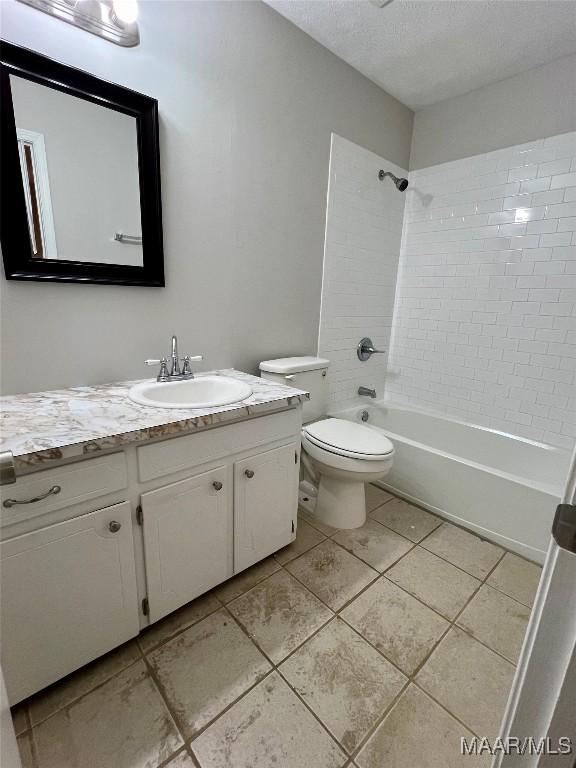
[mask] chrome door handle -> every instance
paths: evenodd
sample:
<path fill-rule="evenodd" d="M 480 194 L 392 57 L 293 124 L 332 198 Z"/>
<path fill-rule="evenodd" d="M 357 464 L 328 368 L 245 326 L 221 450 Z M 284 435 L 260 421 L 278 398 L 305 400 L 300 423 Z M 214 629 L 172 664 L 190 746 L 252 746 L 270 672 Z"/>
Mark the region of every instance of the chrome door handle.
<path fill-rule="evenodd" d="M 52 495 L 58 495 L 61 491 L 61 486 L 57 485 L 54 485 L 45 493 L 27 500 L 7 499 L 2 503 L 5 508 L 10 508 L 16 505 L 32 504 L 43 500 L 47 498 Z"/>
<path fill-rule="evenodd" d="M 379 350 L 374 348 L 372 341 L 369 337 L 365 337 L 360 340 L 357 346 L 357 356 L 360 361 L 366 361 L 374 354 L 384 354 L 387 352 L 384 350 Z"/>
<path fill-rule="evenodd" d="M 109 523 L 108 527 L 110 532 L 114 533 L 118 532 L 121 528 L 121 523 L 113 520 Z"/>
<path fill-rule="evenodd" d="M 557 506 L 555 517 L 552 528 L 552 534 L 558 546 L 563 549 L 576 554 L 576 505 L 564 503 Z"/>
<path fill-rule="evenodd" d="M 214 481 L 212 484 L 214 489 L 217 491 L 219 491 L 221 490 L 223 486 L 222 482 L 218 481 Z"/>
<path fill-rule="evenodd" d="M 244 474 L 245 474 L 246 477 L 250 479 L 254 477 L 254 471 L 249 469 L 246 469 Z"/>

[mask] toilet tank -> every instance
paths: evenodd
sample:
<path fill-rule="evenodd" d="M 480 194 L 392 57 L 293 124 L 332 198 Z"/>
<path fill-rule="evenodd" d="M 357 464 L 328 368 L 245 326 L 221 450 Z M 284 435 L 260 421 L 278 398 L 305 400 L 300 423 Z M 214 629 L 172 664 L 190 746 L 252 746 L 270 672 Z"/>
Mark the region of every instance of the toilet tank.
<path fill-rule="evenodd" d="M 327 374 L 330 361 L 326 359 L 312 356 L 305 356 L 301 357 L 290 357 L 264 361 L 260 363 L 260 370 L 262 378 L 277 382 L 310 392 L 310 400 L 303 402 L 303 423 L 311 422 L 326 416 L 328 408 L 328 378 Z"/>

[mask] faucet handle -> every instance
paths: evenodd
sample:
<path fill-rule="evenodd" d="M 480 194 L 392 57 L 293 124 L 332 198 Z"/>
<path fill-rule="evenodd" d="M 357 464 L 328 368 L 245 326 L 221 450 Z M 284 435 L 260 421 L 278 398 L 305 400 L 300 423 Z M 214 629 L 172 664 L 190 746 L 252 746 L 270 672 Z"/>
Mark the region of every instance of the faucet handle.
<path fill-rule="evenodd" d="M 162 359 L 148 359 L 144 361 L 145 365 L 149 366 L 160 365 L 160 370 L 157 378 L 160 380 L 166 379 L 169 375 L 167 364 L 167 358 L 163 357 Z"/>
<path fill-rule="evenodd" d="M 203 355 L 190 356 L 186 355 L 181 359 L 183 360 L 182 375 L 191 375 L 192 371 L 190 365 L 191 362 L 203 361 Z"/>
<path fill-rule="evenodd" d="M 369 337 L 365 337 L 360 340 L 357 346 L 357 356 L 360 361 L 365 361 L 369 359 L 373 354 L 386 354 L 386 350 L 381 350 L 374 348 L 372 341 Z"/>

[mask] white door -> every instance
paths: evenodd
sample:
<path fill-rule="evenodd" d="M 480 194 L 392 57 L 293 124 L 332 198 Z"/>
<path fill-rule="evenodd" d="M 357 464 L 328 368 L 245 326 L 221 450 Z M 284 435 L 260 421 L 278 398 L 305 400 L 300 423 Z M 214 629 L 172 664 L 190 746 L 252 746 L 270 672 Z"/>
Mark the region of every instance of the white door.
<path fill-rule="evenodd" d="M 0 566 L 2 581 L 1 619 L 2 623 L 2 668 L 11 705 L 61 678 L 139 633 L 138 603 L 135 574 L 131 512 L 129 502 L 119 504 L 3 542 L 0 546 Z"/>
<path fill-rule="evenodd" d="M 298 495 L 298 444 L 292 443 L 285 446 L 255 455 L 234 464 L 234 572 L 239 572 L 290 543 L 295 538 Z"/>
<path fill-rule="evenodd" d="M 223 466 L 142 495 L 143 526 L 150 622 L 154 622 L 232 576 L 232 486 L 229 469 Z"/>
<path fill-rule="evenodd" d="M 495 768 L 573 768 L 576 764 L 576 453 L 575 449 L 562 504 L 557 510 L 552 537 L 503 722 L 500 735 L 504 739 L 519 738 L 521 742 L 531 737 L 541 749 L 533 749 L 533 754 L 518 755 L 514 749 L 510 755 L 498 754 L 494 762 Z"/>

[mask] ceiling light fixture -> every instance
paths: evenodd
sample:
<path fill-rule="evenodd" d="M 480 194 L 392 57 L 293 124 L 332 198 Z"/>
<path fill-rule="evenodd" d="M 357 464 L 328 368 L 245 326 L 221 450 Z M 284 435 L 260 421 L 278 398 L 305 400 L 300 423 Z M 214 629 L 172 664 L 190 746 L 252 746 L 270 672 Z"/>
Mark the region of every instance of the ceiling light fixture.
<path fill-rule="evenodd" d="M 122 24 L 131 24 L 135 23 L 138 17 L 138 7 L 137 0 L 112 0 L 111 17 L 114 21 L 118 21 Z"/>
<path fill-rule="evenodd" d="M 137 0 L 17 0 L 20 2 L 80 28 L 118 45 L 126 47 L 133 47 L 138 45 L 140 41 L 139 31 L 137 23 L 138 11 Z"/>

